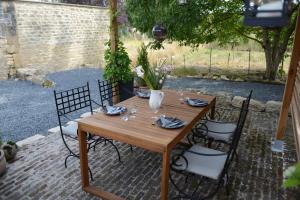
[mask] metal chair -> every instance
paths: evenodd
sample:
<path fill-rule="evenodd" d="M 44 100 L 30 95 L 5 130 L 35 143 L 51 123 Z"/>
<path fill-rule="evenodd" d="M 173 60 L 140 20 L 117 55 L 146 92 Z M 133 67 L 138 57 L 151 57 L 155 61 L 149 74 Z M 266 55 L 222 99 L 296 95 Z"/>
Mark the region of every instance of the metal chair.
<path fill-rule="evenodd" d="M 89 109 L 90 113 L 93 114 L 92 102 L 90 94 L 89 83 L 85 85 L 80 87 L 62 91 L 58 91 L 54 90 L 54 94 L 56 106 L 61 135 L 64 144 L 69 151 L 69 155 L 65 159 L 65 166 L 67 169 L 67 161 L 69 157 L 74 157 L 79 158 L 79 153 L 77 153 L 71 148 L 66 139 L 66 138 L 70 138 L 76 140 L 78 136 L 77 135 L 78 123 L 75 121 L 73 121 L 74 115 L 78 114 L 79 111 L 85 109 Z M 114 147 L 118 155 L 120 162 L 120 155 L 117 147 L 113 144 L 112 140 L 107 139 L 103 137 L 95 136 L 89 132 L 87 138 L 88 152 L 92 147 L 95 150 L 96 145 L 102 143 L 102 142 L 109 143 Z M 90 168 L 89 170 L 92 180 L 92 174 Z"/>
<path fill-rule="evenodd" d="M 119 102 L 119 95 L 120 95 L 118 82 L 113 80 L 107 81 L 109 80 L 104 80 L 102 81 L 98 80 L 99 91 L 100 97 L 101 102 L 100 103 L 102 107 L 106 106 L 107 104 L 111 106 L 112 106 L 114 102 L 113 103 L 113 98 L 117 98 Z"/>
<path fill-rule="evenodd" d="M 114 98 L 118 99 L 117 100 L 117 104 L 120 100 L 120 97 L 119 82 L 115 80 L 101 80 L 103 81 L 98 80 L 98 84 L 100 97 L 101 102 L 100 103 L 102 107 L 102 108 L 108 105 L 111 106 L 114 104 Z M 130 146 L 130 150 L 133 151 L 132 146 L 131 144 Z"/>
<path fill-rule="evenodd" d="M 237 128 L 237 123 L 227 122 L 222 121 L 218 120 L 212 120 L 208 118 L 206 118 L 202 120 L 192 129 L 192 135 L 189 135 L 189 141 L 193 143 L 197 143 L 196 139 L 199 138 L 203 138 L 208 141 L 208 145 L 210 146 L 212 142 L 218 142 L 222 143 L 229 144 L 231 143 L 233 134 Z M 247 105 L 249 106 L 252 94 L 252 90 L 251 90 L 246 100 L 245 100 Z M 242 117 L 242 113 L 240 109 L 239 119 L 238 120 Z"/>
<path fill-rule="evenodd" d="M 230 167 L 241 136 L 244 125 L 247 115 L 248 111 L 249 101 L 244 100 L 241 110 L 241 116 L 238 121 L 237 126 L 233 134 L 233 138 L 228 151 L 226 152 L 208 148 L 204 147 L 199 144 L 193 144 L 190 148 L 182 147 L 178 148 L 179 153 L 173 153 L 170 166 L 171 172 L 179 173 L 185 176 L 186 183 L 188 181 L 188 177 L 192 176 L 197 178 L 197 185 L 193 191 L 188 194 L 185 190 L 188 188 L 181 188 L 176 183 L 170 172 L 170 180 L 171 182 L 179 193 L 180 194 L 172 199 L 205 199 L 210 198 L 215 195 L 223 184 L 227 185 L 226 186 L 227 195 L 229 194 L 228 181 L 228 176 Z M 201 197 L 197 193 L 201 184 L 203 180 L 208 181 L 210 180 L 216 183 L 214 190 L 205 196 Z"/>

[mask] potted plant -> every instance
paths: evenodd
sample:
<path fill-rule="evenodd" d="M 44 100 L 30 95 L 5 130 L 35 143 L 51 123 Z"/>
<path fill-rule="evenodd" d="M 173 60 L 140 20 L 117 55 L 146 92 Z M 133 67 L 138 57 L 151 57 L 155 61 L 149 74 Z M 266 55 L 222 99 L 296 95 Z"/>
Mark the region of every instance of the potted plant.
<path fill-rule="evenodd" d="M 1 176 L 5 173 L 6 169 L 6 163 L 7 165 L 6 161 L 4 151 L 0 148 L 0 176 Z M 1 134 L 0 137 L 0 147 L 2 146 Z"/>
<path fill-rule="evenodd" d="M 125 100 L 133 96 L 134 83 L 133 80 L 133 73 L 130 67 L 131 60 L 130 60 L 125 48 L 122 42 L 118 40 L 116 52 L 112 53 L 110 47 L 110 41 L 105 44 L 109 47 L 105 50 L 104 56 L 105 64 L 104 74 L 104 78 L 107 80 L 117 80 L 119 84 L 120 100 L 121 101 Z"/>
<path fill-rule="evenodd" d="M 136 66 L 135 71 L 139 77 L 143 79 L 148 87 L 151 91 L 149 102 L 149 104 L 150 108 L 156 112 L 157 112 L 161 105 L 162 101 L 164 97 L 164 93 L 161 90 L 166 79 L 168 74 L 171 72 L 171 67 L 167 65 L 165 65 L 166 59 L 165 60 L 161 60 L 161 62 L 155 67 L 151 67 L 150 65 L 146 65 Z"/>

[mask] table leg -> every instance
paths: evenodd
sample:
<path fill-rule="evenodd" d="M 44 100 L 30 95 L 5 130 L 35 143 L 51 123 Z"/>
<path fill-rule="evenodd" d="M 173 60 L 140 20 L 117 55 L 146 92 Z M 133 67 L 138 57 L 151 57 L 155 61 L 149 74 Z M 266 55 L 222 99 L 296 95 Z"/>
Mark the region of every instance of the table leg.
<path fill-rule="evenodd" d="M 168 198 L 169 180 L 169 170 L 170 164 L 169 160 L 170 158 L 170 154 L 169 150 L 168 150 L 163 153 L 163 162 L 161 180 L 161 190 L 160 199 L 163 200 L 167 200 Z"/>
<path fill-rule="evenodd" d="M 215 118 L 215 109 L 216 105 L 216 101 L 215 99 L 212 103 L 211 111 L 210 113 L 210 117 L 213 121 Z"/>
<path fill-rule="evenodd" d="M 82 187 L 84 188 L 89 186 L 89 182 L 88 165 L 88 160 L 87 149 L 86 136 L 86 132 L 82 131 L 79 127 L 78 132 L 79 147 L 80 155 L 80 161 L 81 177 Z"/>

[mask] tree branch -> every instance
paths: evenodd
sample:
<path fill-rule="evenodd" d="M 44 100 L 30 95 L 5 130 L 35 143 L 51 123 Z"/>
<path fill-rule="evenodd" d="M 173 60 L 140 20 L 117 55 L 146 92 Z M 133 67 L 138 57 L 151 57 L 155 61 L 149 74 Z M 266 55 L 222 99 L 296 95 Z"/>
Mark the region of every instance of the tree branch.
<path fill-rule="evenodd" d="M 256 38 L 250 36 L 237 29 L 235 29 L 236 32 L 242 36 L 247 38 L 251 40 L 253 40 L 257 42 L 262 45 L 263 45 L 263 42 L 261 41 Z"/>

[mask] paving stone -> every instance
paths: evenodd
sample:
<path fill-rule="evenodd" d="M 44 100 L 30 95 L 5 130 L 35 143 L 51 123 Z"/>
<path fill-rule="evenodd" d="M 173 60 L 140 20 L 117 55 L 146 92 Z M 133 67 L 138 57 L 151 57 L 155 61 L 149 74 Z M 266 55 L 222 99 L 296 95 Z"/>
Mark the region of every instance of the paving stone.
<path fill-rule="evenodd" d="M 278 115 L 271 113 L 250 111 L 245 126 L 238 150 L 239 162 L 233 162 L 229 176 L 230 193 L 227 197 L 225 189 L 221 189 L 213 199 L 219 200 L 232 199 L 297 199 L 294 192 L 287 191 L 282 188 L 282 174 L 284 169 L 296 162 L 296 156 L 290 119 L 286 133 L 284 153 L 272 153 L 270 149 L 272 135 L 276 130 Z M 62 143 L 60 133 L 53 133 L 40 140 L 37 140 L 30 144 L 22 147 L 17 154 L 21 158 L 13 163 L 9 164 L 7 172 L 0 180 L 0 199 L 22 199 L 89 200 L 99 199 L 82 191 L 81 186 L 79 162 L 78 158 L 69 158 L 68 167 L 64 168 L 64 158 L 69 154 Z M 116 142 L 121 154 L 123 163 L 119 163 L 115 152 L 112 146 L 108 144 L 101 144 L 97 146 L 96 151 L 89 151 L 89 164 L 94 176 L 93 185 L 102 187 L 106 190 L 115 193 L 128 200 L 140 199 L 155 200 L 159 199 L 161 166 L 162 159 L 161 155 L 135 147 L 133 152 L 130 151 L 129 145 Z M 204 182 L 199 189 L 199 197 L 213 190 L 210 184 Z M 225 110 L 222 114 L 225 120 L 234 121 L 236 116 L 233 111 Z M 78 143 L 74 140 L 67 140 L 72 149 L 78 149 Z M 176 175 L 176 182 L 185 184 L 184 176 Z M 170 184 L 170 198 L 177 194 L 175 188 Z M 194 187 L 191 180 L 187 184 L 189 192 Z"/>

